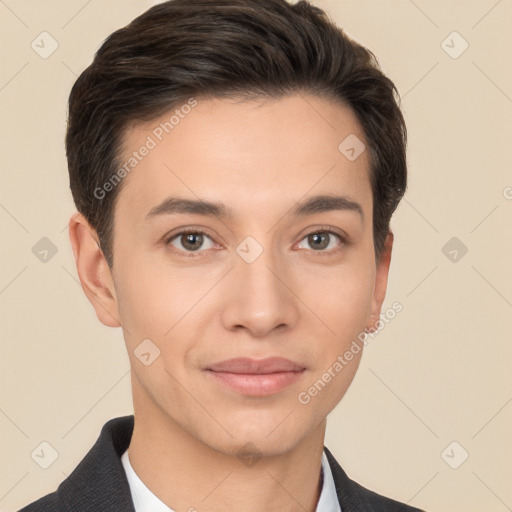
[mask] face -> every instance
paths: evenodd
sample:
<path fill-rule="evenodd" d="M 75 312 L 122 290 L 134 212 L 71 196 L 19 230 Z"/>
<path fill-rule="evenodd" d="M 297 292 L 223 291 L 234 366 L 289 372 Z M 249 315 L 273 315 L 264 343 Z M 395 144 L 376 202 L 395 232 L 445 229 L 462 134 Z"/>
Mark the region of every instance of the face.
<path fill-rule="evenodd" d="M 353 350 L 351 360 L 336 365 L 361 333 L 378 319 L 386 288 L 389 257 L 374 261 L 372 209 L 368 150 L 354 160 L 338 147 L 349 135 L 365 142 L 364 132 L 349 108 L 316 97 L 296 95 L 274 100 L 201 99 L 166 133 L 159 124 L 168 121 L 173 112 L 149 123 L 134 125 L 125 133 L 123 163 L 137 151 L 145 153 L 126 177 L 115 208 L 114 265 L 112 275 L 106 271 L 102 282 L 111 283 L 111 296 L 91 301 L 104 324 L 122 326 L 131 364 L 135 411 L 141 418 L 153 415 L 219 451 L 232 455 L 243 445 L 252 441 L 263 455 L 287 451 L 315 430 L 344 395 L 356 372 L 362 352 Z M 289 359 L 291 367 L 278 360 L 275 366 L 258 366 L 258 361 L 274 357 Z M 234 358 L 250 358 L 245 363 L 219 364 Z M 138 151 L 143 146 L 154 146 L 148 151 Z"/>

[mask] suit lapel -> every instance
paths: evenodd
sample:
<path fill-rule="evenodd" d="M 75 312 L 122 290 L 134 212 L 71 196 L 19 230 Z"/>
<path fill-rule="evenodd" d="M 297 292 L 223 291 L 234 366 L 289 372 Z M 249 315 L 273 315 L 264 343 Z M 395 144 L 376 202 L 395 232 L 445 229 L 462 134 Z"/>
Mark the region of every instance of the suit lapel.
<path fill-rule="evenodd" d="M 361 491 L 358 484 L 349 479 L 349 478 L 330 451 L 324 445 L 324 450 L 330 465 L 334 480 L 339 503 L 343 512 L 374 512 L 375 510 L 367 498 Z"/>
<path fill-rule="evenodd" d="M 120 457 L 124 451 L 128 448 L 133 431 L 134 417 L 132 415 L 112 419 L 104 425 L 97 441 L 84 458 L 66 480 L 62 482 L 57 491 L 60 499 L 70 512 L 135 512 L 129 486 Z"/>
<path fill-rule="evenodd" d="M 96 442 L 84 458 L 66 480 L 62 482 L 57 491 L 59 498 L 69 511 L 76 512 L 120 512 L 135 512 L 128 482 L 120 457 L 129 446 L 134 427 L 134 415 L 113 418 L 104 425 Z M 338 500 L 343 512 L 376 512 L 359 485 L 350 480 L 330 451 L 324 446 L 325 451 L 332 473 L 335 484 Z"/>

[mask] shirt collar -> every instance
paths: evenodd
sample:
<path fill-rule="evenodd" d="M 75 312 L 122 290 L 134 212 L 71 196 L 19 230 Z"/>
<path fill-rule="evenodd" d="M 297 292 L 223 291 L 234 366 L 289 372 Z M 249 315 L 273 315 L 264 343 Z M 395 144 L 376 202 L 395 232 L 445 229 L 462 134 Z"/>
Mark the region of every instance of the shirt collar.
<path fill-rule="evenodd" d="M 129 484 L 132 498 L 136 512 L 175 512 L 154 495 L 138 476 L 131 465 L 128 455 L 128 449 L 121 455 L 121 459 Z M 323 481 L 321 494 L 317 505 L 316 512 L 342 512 L 338 500 L 334 481 L 331 469 L 324 451 L 322 457 L 322 469 Z"/>

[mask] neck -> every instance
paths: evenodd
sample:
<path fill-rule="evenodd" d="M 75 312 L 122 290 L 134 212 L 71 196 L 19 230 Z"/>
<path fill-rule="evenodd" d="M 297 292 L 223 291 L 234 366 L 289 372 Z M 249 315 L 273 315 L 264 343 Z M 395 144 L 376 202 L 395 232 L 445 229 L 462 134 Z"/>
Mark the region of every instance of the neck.
<path fill-rule="evenodd" d="M 222 512 L 229 510 L 242 510 L 246 512 L 274 511 L 287 512 L 315 512 L 321 491 L 321 462 L 325 432 L 326 420 L 322 421 L 310 434 L 287 452 L 261 456 L 253 460 L 243 460 L 235 454 L 231 454 L 214 449 L 186 431 L 159 408 L 151 404 L 149 400 L 143 401 L 144 407 L 139 407 L 134 396 L 135 425 L 128 452 L 131 465 L 144 484 L 164 503 L 175 511 Z"/>

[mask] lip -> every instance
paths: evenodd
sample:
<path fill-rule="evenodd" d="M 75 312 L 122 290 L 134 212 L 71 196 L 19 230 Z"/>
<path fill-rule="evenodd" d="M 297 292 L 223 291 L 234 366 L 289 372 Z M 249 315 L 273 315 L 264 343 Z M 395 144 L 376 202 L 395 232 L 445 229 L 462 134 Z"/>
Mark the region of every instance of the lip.
<path fill-rule="evenodd" d="M 265 358 L 267 359 L 257 360 L 246 358 L 236 358 L 213 364 L 206 368 L 206 373 L 212 376 L 216 381 L 241 394 L 252 396 L 265 396 L 277 393 L 299 380 L 307 368 L 290 360 L 278 357 Z"/>
<path fill-rule="evenodd" d="M 259 360 L 248 358 L 235 358 L 212 364 L 206 369 L 218 372 L 226 372 L 238 374 L 267 374 L 281 372 L 302 371 L 305 367 L 288 359 L 277 357 L 271 357 Z"/>

